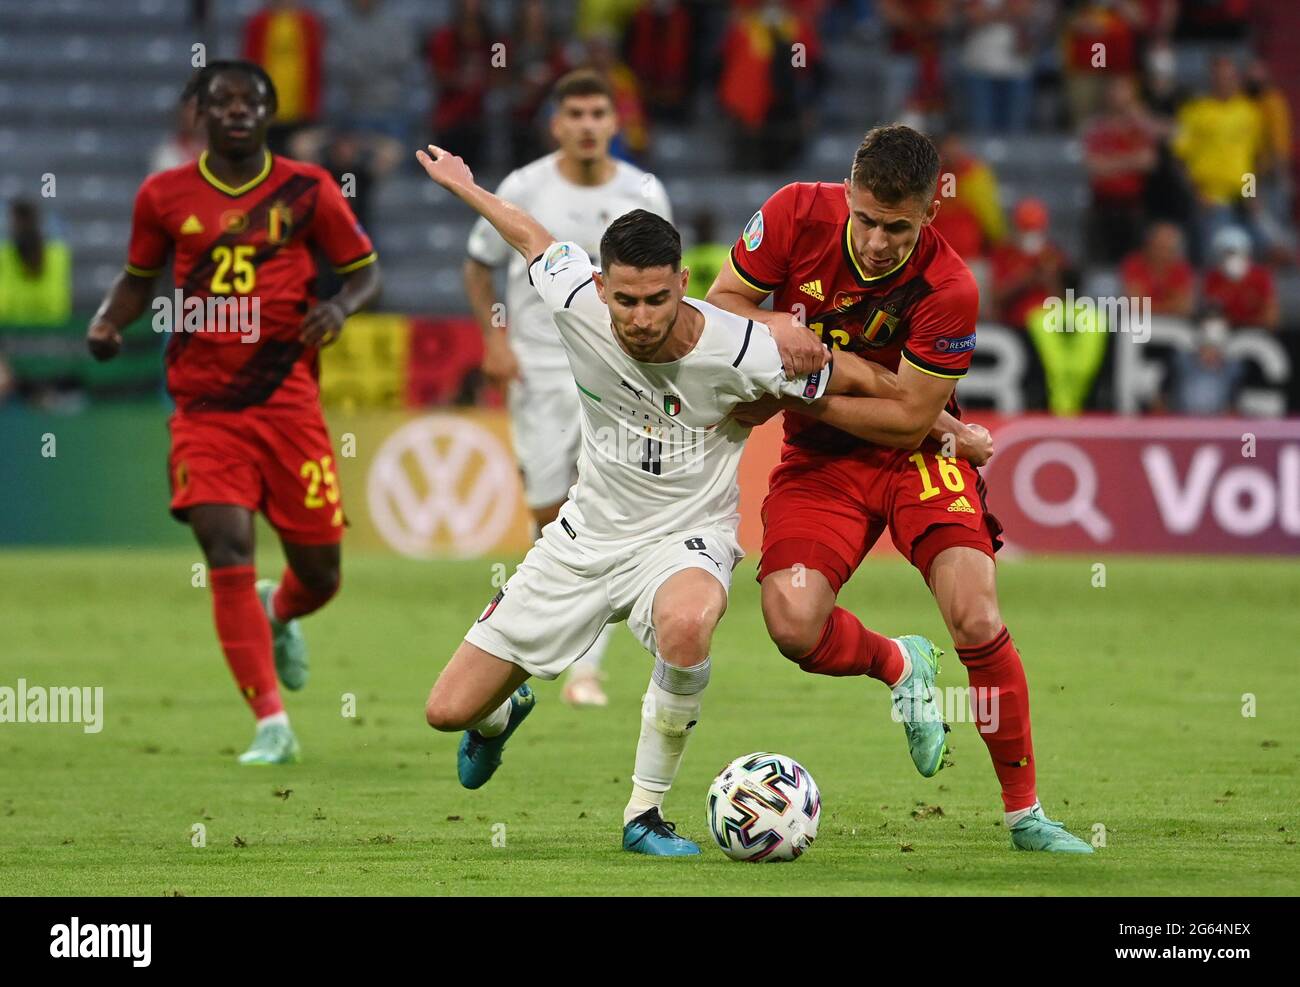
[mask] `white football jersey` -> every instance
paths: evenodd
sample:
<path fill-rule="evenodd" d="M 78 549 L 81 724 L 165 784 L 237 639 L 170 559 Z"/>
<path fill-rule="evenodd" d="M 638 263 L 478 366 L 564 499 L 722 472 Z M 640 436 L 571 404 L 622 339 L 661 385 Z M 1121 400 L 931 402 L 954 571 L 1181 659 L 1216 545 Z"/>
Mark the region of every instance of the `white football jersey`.
<path fill-rule="evenodd" d="M 525 210 L 559 240 L 575 242 L 591 257 L 598 256 L 600 238 L 613 219 L 640 207 L 671 221 L 671 212 L 665 188 L 655 177 L 627 163 L 618 160 L 613 178 L 600 186 L 577 186 L 563 177 L 558 168 L 558 151 L 509 173 L 495 194 Z M 471 229 L 467 247 L 469 257 L 493 268 L 508 262 L 505 304 L 509 339 L 521 361 L 523 371 L 567 371 L 566 359 L 550 317 L 528 280 L 525 260 L 506 243 L 485 219 L 480 218 Z"/>
<path fill-rule="evenodd" d="M 529 266 L 529 277 L 548 316 L 553 319 L 582 399 L 582 436 L 577 479 L 556 523 L 548 525 L 543 537 L 577 566 L 609 559 L 611 552 L 680 530 L 716 525 L 735 531 L 739 520 L 738 465 L 749 430 L 729 416 L 735 406 L 767 394 L 796 396 L 811 401 L 824 394 L 832 366 L 804 378 L 786 380 L 777 347 L 766 326 L 695 299 L 682 302 L 704 314 L 702 333 L 691 352 L 666 364 L 641 362 L 628 355 L 615 338 L 608 311 L 595 292 L 592 260 L 579 244 L 556 242 Z"/>

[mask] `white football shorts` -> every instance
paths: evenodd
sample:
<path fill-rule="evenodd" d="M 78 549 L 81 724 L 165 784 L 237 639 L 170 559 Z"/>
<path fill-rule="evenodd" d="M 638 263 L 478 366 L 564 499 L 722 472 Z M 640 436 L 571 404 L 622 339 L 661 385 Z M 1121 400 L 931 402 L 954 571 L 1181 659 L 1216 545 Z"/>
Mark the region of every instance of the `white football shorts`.
<path fill-rule="evenodd" d="M 583 655 L 608 623 L 624 622 L 652 656 L 658 653 L 651 613 L 657 589 L 673 574 L 696 567 L 712 574 L 728 593 L 733 569 L 743 556 L 732 527 L 709 527 L 699 530 L 677 532 L 633 548 L 620 547 L 602 574 L 585 565 L 580 574 L 543 538 L 538 541 L 467 633 L 464 639 L 497 657 L 515 663 L 540 679 L 554 679 Z"/>

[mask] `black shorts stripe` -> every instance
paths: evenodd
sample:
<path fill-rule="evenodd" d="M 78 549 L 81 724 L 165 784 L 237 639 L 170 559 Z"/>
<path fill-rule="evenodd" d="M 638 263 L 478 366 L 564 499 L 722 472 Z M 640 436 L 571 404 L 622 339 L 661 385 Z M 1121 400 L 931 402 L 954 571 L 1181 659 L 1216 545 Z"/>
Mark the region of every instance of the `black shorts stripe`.
<path fill-rule="evenodd" d="M 564 304 L 564 308 L 568 308 L 571 303 L 578 292 L 588 285 L 594 283 L 594 276 L 592 276 L 574 289 L 569 295 Z"/>
<path fill-rule="evenodd" d="M 743 344 L 738 355 L 731 366 L 738 367 L 746 352 L 749 344 L 754 324 L 752 319 L 747 322 L 746 332 Z"/>

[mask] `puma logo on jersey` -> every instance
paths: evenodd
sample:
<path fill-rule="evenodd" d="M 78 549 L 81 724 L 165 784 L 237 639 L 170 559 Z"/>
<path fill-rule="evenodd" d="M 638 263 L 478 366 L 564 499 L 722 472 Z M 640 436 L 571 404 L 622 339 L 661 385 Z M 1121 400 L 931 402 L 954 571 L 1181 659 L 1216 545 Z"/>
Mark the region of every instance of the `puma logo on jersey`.
<path fill-rule="evenodd" d="M 204 227 L 196 215 L 191 214 L 184 222 L 180 228 L 180 234 L 185 235 L 199 234 L 204 232 Z"/>
<path fill-rule="evenodd" d="M 977 513 L 971 505 L 965 496 L 960 496 L 951 503 L 947 510 L 951 513 Z"/>
<path fill-rule="evenodd" d="M 815 279 L 801 285 L 799 290 L 819 301 L 824 301 L 824 295 L 822 287 L 822 283 L 820 279 Z"/>

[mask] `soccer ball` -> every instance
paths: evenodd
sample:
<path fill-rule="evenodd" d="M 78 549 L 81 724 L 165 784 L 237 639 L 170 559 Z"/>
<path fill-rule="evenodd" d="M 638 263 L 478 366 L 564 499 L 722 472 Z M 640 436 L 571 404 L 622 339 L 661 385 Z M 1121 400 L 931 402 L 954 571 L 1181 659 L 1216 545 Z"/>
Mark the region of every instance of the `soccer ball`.
<path fill-rule="evenodd" d="M 739 861 L 786 861 L 798 858 L 817 836 L 821 807 L 820 793 L 814 780 L 802 765 L 787 756 L 764 752 L 755 752 L 736 759 L 723 769 L 710 786 L 706 805 L 709 829 L 717 845 L 729 858 Z"/>

